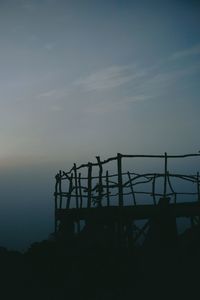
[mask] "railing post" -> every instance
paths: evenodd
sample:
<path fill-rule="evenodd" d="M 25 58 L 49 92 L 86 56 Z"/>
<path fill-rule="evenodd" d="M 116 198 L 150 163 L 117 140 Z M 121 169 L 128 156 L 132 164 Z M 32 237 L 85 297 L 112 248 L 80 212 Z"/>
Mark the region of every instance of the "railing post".
<path fill-rule="evenodd" d="M 74 170 L 75 184 L 75 189 L 76 203 L 76 208 L 80 207 L 79 206 L 78 203 L 78 186 L 77 171 L 76 165 L 74 162 Z"/>
<path fill-rule="evenodd" d="M 62 181 L 61 177 L 62 179 L 61 171 L 60 169 L 59 174 L 59 180 L 58 184 L 59 188 L 59 207 L 61 210 L 62 206 Z"/>
<path fill-rule="evenodd" d="M 122 173 L 122 156 L 119 152 L 117 155 L 117 161 L 118 177 L 118 186 L 119 202 L 119 206 L 122 207 L 123 205 L 123 188 Z"/>
<path fill-rule="evenodd" d="M 197 188 L 198 200 L 200 203 L 200 190 L 199 177 L 199 172 L 197 172 Z"/>
<path fill-rule="evenodd" d="M 164 198 L 166 198 L 167 188 L 167 178 L 168 174 L 167 165 L 167 154 L 165 151 L 165 164 L 164 169 L 165 167 L 164 172 L 165 172 L 164 175 Z"/>
<path fill-rule="evenodd" d="M 58 206 L 57 202 L 58 186 L 58 178 L 59 174 L 58 173 L 55 177 L 56 180 L 55 189 L 54 195 L 55 207 L 54 206 L 55 212 L 54 210 L 55 216 L 54 231 L 55 235 L 57 232 L 57 210 Z"/>
<path fill-rule="evenodd" d="M 110 205 L 110 199 L 109 192 L 110 194 L 109 189 L 109 174 L 107 170 L 106 173 L 106 190 L 107 204 L 108 208 Z"/>
<path fill-rule="evenodd" d="M 83 202 L 82 198 L 82 194 L 81 179 L 81 173 L 79 173 L 78 178 L 79 191 L 80 203 L 80 207 L 81 209 L 83 205 L 82 201 Z"/>
<path fill-rule="evenodd" d="M 99 186 L 98 190 L 99 188 L 98 193 L 98 202 L 97 204 L 100 208 L 102 205 L 102 196 L 103 192 L 102 183 L 102 177 L 103 169 L 100 158 L 98 155 L 96 158 L 99 165 Z"/>
<path fill-rule="evenodd" d="M 70 177 L 68 177 L 69 181 L 69 186 L 67 198 L 66 204 L 66 208 L 69 209 L 70 207 L 70 202 L 72 194 L 73 188 L 73 172 L 72 172 Z"/>
<path fill-rule="evenodd" d="M 88 202 L 87 207 L 89 208 L 91 207 L 91 203 L 92 189 L 92 164 L 90 163 L 88 163 Z"/>
<path fill-rule="evenodd" d="M 129 178 L 131 193 L 132 191 L 133 201 L 134 205 L 136 205 L 136 199 L 134 191 L 132 184 L 130 172 L 126 173 L 128 174 L 128 178 Z"/>

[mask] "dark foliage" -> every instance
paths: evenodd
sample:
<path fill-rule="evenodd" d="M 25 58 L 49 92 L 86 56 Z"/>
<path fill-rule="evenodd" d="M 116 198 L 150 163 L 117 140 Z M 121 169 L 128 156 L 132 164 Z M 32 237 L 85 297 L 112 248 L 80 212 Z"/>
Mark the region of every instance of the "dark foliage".
<path fill-rule="evenodd" d="M 200 236 L 199 227 L 196 226 L 184 233 L 178 240 L 176 244 L 163 246 L 157 244 L 153 245 L 148 244 L 130 249 L 124 248 L 101 247 L 91 243 L 85 245 L 83 240 L 79 240 L 76 238 L 64 242 L 47 240 L 39 243 L 35 243 L 31 245 L 27 252 L 23 254 L 18 252 L 9 251 L 4 248 L 0 248 L 1 282 L 2 299 L 12 299 L 16 298 L 27 299 L 110 299 L 143 299 L 151 296 L 168 297 L 172 298 L 186 296 L 190 298 L 197 293 L 198 286 L 200 261 L 199 257 L 200 243 Z"/>

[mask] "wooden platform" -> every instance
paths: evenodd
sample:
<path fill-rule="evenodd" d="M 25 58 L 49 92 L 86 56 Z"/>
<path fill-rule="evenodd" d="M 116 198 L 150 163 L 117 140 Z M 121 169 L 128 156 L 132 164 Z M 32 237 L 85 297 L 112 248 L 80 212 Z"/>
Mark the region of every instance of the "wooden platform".
<path fill-rule="evenodd" d="M 55 216 L 56 220 L 62 220 L 66 218 L 74 219 L 72 220 L 76 221 L 83 220 L 90 218 L 97 219 L 108 219 L 112 220 L 114 219 L 118 220 L 119 218 L 126 219 L 132 219 L 137 220 L 148 219 L 153 218 L 165 212 L 170 215 L 176 217 L 189 217 L 200 216 L 200 202 L 187 202 L 183 203 L 170 204 L 166 206 L 168 207 L 163 207 L 159 205 L 148 205 L 126 206 L 122 207 L 116 206 L 92 208 L 85 208 L 77 209 L 79 208 L 63 209 L 57 209 L 55 212 Z"/>

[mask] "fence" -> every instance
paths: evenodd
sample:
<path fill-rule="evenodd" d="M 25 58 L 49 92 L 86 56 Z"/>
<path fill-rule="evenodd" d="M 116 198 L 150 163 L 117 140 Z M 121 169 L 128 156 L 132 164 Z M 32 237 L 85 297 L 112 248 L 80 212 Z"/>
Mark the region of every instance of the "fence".
<path fill-rule="evenodd" d="M 121 207 L 129 205 L 134 206 L 141 204 L 141 197 L 149 196 L 152 200 L 152 204 L 157 205 L 159 198 L 170 198 L 170 201 L 176 203 L 179 196 L 181 197 L 186 196 L 192 196 L 196 198 L 196 201 L 200 201 L 200 181 L 199 172 L 192 175 L 172 173 L 168 169 L 168 161 L 172 159 L 177 159 L 189 157 L 200 157 L 200 154 L 172 155 L 167 155 L 167 152 L 162 155 L 125 155 L 118 153 L 117 156 L 109 158 L 103 162 L 98 155 L 95 163 L 89 163 L 78 166 L 75 163 L 69 172 L 60 171 L 56 176 L 55 193 L 55 211 L 59 209 L 63 209 L 78 208 L 76 209 L 87 208 L 117 206 Z M 154 158 L 163 159 L 163 172 L 157 173 L 145 173 L 139 174 L 132 172 L 123 172 L 122 168 L 124 159 L 128 158 Z M 192 183 L 193 189 L 192 191 L 177 191 L 174 186 L 173 180 L 181 180 L 181 182 L 188 182 Z M 116 165 L 117 172 L 113 174 L 107 169 L 104 172 L 104 166 L 110 162 L 114 162 Z"/>

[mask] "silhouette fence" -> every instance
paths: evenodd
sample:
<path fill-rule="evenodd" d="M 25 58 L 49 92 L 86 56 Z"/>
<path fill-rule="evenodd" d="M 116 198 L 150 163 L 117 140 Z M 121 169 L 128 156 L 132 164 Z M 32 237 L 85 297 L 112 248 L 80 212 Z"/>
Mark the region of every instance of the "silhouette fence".
<path fill-rule="evenodd" d="M 56 176 L 55 193 L 55 209 L 86 208 L 98 207 L 114 205 L 121 207 L 125 205 L 124 200 L 124 196 L 131 196 L 129 203 L 129 205 L 135 205 L 140 204 L 137 200 L 137 195 L 148 195 L 152 197 L 153 203 L 156 206 L 158 197 L 170 197 L 174 203 L 176 203 L 178 195 L 191 195 L 196 196 L 198 201 L 200 201 L 200 195 L 199 172 L 192 175 L 171 173 L 168 169 L 168 160 L 175 158 L 198 157 L 200 156 L 200 154 L 174 155 L 167 155 L 167 152 L 163 155 L 125 155 L 118 153 L 116 157 L 112 157 L 106 160 L 101 161 L 99 156 L 96 157 L 97 161 L 96 163 L 89 163 L 78 166 L 75 164 L 69 172 L 60 171 Z M 127 171 L 128 172 L 122 172 L 122 161 L 127 158 L 160 158 L 164 159 L 164 171 L 161 173 L 147 173 L 139 174 Z M 191 182 L 196 185 L 196 191 L 188 192 L 175 191 L 172 182 L 173 178 Z M 115 161 L 117 166 L 117 173 L 111 175 L 107 169 L 103 175 L 103 166 L 112 161 Z M 157 180 L 163 178 L 163 186 L 162 191 L 156 192 Z M 147 191 L 144 190 L 145 184 L 151 183 L 151 189 Z M 98 173 L 96 176 L 92 175 L 94 168 L 98 168 Z M 86 171 L 86 176 L 83 176 L 81 172 L 82 170 Z M 139 190 L 134 188 L 139 185 L 142 188 Z M 112 197 L 114 201 L 110 201 Z"/>

